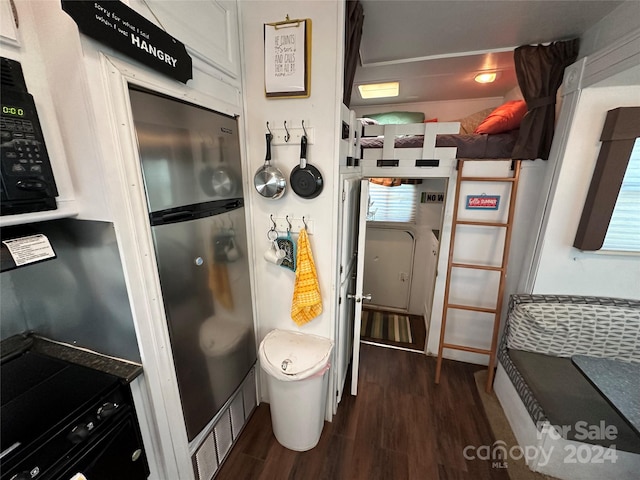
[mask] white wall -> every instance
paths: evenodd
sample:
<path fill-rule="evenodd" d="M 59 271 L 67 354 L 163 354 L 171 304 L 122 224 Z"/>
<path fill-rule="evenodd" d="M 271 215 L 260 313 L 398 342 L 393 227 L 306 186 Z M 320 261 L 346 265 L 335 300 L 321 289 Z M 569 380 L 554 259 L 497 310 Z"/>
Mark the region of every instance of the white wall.
<path fill-rule="evenodd" d="M 258 341 L 274 328 L 300 331 L 333 338 L 337 305 L 334 305 L 337 256 L 338 159 L 340 118 L 340 100 L 342 96 L 342 57 L 343 1 L 239 1 L 244 66 L 245 116 L 247 156 L 251 171 L 256 171 L 264 163 L 266 122 L 270 122 L 270 128 L 282 128 L 285 119 L 288 126 L 300 127 L 303 119 L 306 127 L 314 128 L 314 143 L 309 145 L 307 160 L 321 171 L 324 181 L 323 193 L 313 199 L 304 199 L 295 195 L 288 184 L 286 194 L 278 200 L 263 198 L 253 189 L 248 196 L 253 214 L 253 224 L 256 237 L 254 254 L 255 266 Z M 310 236 L 323 302 L 323 314 L 299 328 L 289 316 L 295 277 L 293 272 L 266 262 L 263 258 L 263 252 L 268 247 L 267 236 L 271 214 L 283 217 L 287 215 L 300 219 L 303 215 L 313 221 L 314 234 Z M 311 18 L 312 26 L 310 98 L 298 99 L 269 99 L 264 96 L 264 80 L 263 24 L 283 20 L 287 14 L 291 18 Z M 272 164 L 280 169 L 288 179 L 291 171 L 299 162 L 300 149 L 298 145 L 272 146 Z M 263 399 L 268 400 L 265 389 L 261 389 Z"/>
<path fill-rule="evenodd" d="M 616 41 L 637 28 L 640 21 L 640 5 L 637 0 L 628 0 L 621 5 L 584 33 L 581 38 L 579 55 L 578 59 L 592 54 Z"/>
<path fill-rule="evenodd" d="M 600 147 L 599 139 L 607 111 L 616 107 L 637 105 L 640 100 L 640 85 L 615 87 L 589 88 L 582 91 L 568 138 L 566 151 L 563 157 L 555 195 L 548 216 L 548 222 L 537 276 L 532 293 L 594 295 L 640 299 L 640 254 L 611 254 L 596 252 L 582 252 L 572 246 Z"/>
<path fill-rule="evenodd" d="M 439 122 L 453 121 L 457 120 L 486 108 L 499 106 L 503 101 L 503 97 L 486 97 L 488 98 L 467 99 L 440 101 L 415 103 L 393 104 L 352 107 L 356 112 L 357 117 L 364 117 L 368 114 L 393 111 L 400 111 L 423 112 L 425 115 L 425 119 L 437 118 Z"/>
<path fill-rule="evenodd" d="M 628 0 L 584 34 L 581 40 L 580 57 L 585 57 L 586 65 L 575 63 L 564 82 L 574 89 L 579 89 L 579 81 L 591 86 L 572 94 L 574 105 L 567 108 L 568 126 L 565 137 L 566 145 L 558 144 L 557 170 L 554 175 L 553 193 L 549 200 L 541 230 L 542 234 L 537 246 L 538 256 L 534 259 L 529 289 L 534 293 L 564 293 L 635 298 L 640 298 L 640 255 L 616 255 L 598 252 L 582 252 L 572 247 L 577 227 L 600 148 L 599 138 L 607 111 L 620 106 L 638 105 L 640 101 L 640 83 L 638 79 L 638 42 L 640 27 L 637 2 Z"/>
<path fill-rule="evenodd" d="M 431 304 L 425 301 L 431 297 L 435 278 L 429 275 L 435 272 L 435 266 L 438 257 L 432 254 L 433 240 L 433 230 L 441 230 L 444 203 L 417 203 L 415 256 L 409 306 L 409 313 L 419 315 L 429 316 L 430 312 L 424 309 Z M 443 193 L 446 199 L 446 180 L 441 178 L 424 178 L 422 184 L 418 186 L 420 192 L 438 192 Z"/>

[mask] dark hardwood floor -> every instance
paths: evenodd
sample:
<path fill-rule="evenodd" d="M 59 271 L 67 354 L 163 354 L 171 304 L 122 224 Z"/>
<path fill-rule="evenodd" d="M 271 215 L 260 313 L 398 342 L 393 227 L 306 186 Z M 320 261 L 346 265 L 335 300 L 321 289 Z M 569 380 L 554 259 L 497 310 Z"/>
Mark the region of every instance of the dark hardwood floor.
<path fill-rule="evenodd" d="M 492 445 L 494 439 L 474 383 L 473 373 L 482 367 L 444 360 L 440 386 L 434 384 L 435 359 L 420 354 L 362 344 L 359 389 L 356 397 L 350 395 L 348 385 L 332 423 L 325 422 L 320 442 L 314 449 L 306 452 L 295 452 L 282 447 L 273 436 L 268 403 L 258 406 L 217 476 L 216 480 L 316 480 L 320 479 L 335 480 L 448 480 L 452 479 L 479 480 L 487 479 L 508 480 L 507 472 L 499 468 L 493 468 L 490 461 L 466 460 L 463 455 L 464 446 Z"/>

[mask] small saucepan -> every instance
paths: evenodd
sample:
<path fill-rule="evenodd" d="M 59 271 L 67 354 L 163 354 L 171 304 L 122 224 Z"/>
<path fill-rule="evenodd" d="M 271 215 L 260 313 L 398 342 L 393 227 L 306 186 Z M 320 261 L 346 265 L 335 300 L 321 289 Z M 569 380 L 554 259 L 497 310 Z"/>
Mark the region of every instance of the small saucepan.
<path fill-rule="evenodd" d="M 321 192 L 323 188 L 323 179 L 319 170 L 314 166 L 308 163 L 306 157 L 307 153 L 307 138 L 304 134 L 301 138 L 300 164 L 293 169 L 290 175 L 290 181 L 293 191 L 299 196 L 303 198 L 310 199 L 317 197 Z"/>
<path fill-rule="evenodd" d="M 273 137 L 271 133 L 266 133 L 266 155 L 264 165 L 258 169 L 254 177 L 254 185 L 259 194 L 267 198 L 276 199 L 280 198 L 285 193 L 286 185 L 286 179 L 280 170 L 271 165 L 271 142 Z"/>

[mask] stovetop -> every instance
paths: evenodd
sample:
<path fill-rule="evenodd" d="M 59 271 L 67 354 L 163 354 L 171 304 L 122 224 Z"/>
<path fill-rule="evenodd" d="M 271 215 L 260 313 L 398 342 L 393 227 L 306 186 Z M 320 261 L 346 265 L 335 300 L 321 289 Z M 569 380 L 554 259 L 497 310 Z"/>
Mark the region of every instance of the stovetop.
<path fill-rule="evenodd" d="M 27 450 L 45 442 L 74 421 L 103 397 L 119 383 L 119 379 L 115 376 L 34 352 L 26 351 L 2 363 L 0 377 L 1 419 L 0 452 L 6 455 L 13 451 L 17 452 Z"/>

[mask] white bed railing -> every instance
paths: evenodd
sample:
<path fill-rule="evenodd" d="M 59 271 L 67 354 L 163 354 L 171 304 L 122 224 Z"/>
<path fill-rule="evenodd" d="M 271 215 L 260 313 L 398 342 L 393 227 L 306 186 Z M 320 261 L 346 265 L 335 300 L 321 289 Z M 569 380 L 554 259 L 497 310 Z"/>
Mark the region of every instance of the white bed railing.
<path fill-rule="evenodd" d="M 356 130 L 356 155 L 362 154 L 362 166 L 371 166 L 385 167 L 391 166 L 406 167 L 426 167 L 445 166 L 442 162 L 449 163 L 456 161 L 457 147 L 435 147 L 437 134 L 455 134 L 459 132 L 460 122 L 434 122 L 432 123 L 388 125 L 368 125 Z M 395 138 L 408 135 L 423 135 L 423 145 L 419 148 L 395 148 Z M 367 137 L 383 136 L 383 148 L 367 148 L 361 149 L 361 140 L 362 136 Z M 439 160 L 439 166 L 433 162 L 425 162 L 426 161 Z"/>

